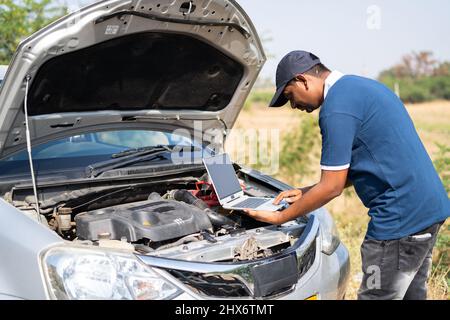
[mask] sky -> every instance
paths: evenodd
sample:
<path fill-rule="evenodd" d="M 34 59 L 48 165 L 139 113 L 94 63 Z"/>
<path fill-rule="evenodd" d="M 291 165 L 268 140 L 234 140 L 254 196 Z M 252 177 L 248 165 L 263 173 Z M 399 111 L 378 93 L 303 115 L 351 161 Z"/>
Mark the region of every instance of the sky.
<path fill-rule="evenodd" d="M 289 0 L 238 0 L 253 22 L 260 37 L 269 40 L 264 41 L 264 48 L 269 57 L 261 73 L 261 77 L 274 78 L 277 64 L 284 55 L 293 50 L 308 50 L 319 56 L 323 63 L 331 69 L 335 69 L 348 74 L 355 74 L 376 78 L 381 71 L 399 62 L 402 56 L 413 51 L 432 51 L 438 60 L 450 60 L 450 0 L 444 0 Z M 96 2 L 92 0 L 64 0 L 73 11 L 84 4 Z"/>

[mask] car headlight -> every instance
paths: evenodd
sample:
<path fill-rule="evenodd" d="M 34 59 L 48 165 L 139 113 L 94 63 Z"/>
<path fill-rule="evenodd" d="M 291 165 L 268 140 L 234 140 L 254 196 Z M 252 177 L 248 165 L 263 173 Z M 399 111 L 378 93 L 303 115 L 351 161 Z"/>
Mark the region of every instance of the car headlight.
<path fill-rule="evenodd" d="M 141 300 L 170 299 L 180 294 L 181 290 L 137 259 L 134 255 L 107 250 L 88 249 L 68 246 L 51 248 L 42 256 L 42 263 L 45 281 L 51 298 L 56 299 L 137 299 Z"/>
<path fill-rule="evenodd" d="M 340 240 L 337 228 L 333 219 L 326 209 L 319 209 L 315 215 L 320 221 L 320 226 L 322 230 L 321 235 L 322 233 L 322 252 L 328 255 L 330 255 L 336 250 L 340 243 Z"/>

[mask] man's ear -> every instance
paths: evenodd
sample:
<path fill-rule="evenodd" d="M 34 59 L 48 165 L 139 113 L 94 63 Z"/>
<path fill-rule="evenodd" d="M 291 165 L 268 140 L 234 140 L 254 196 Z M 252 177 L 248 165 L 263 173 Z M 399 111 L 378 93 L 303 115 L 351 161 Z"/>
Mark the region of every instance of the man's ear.
<path fill-rule="evenodd" d="M 309 90 L 308 84 L 308 80 L 307 79 L 304 75 L 300 74 L 299 74 L 294 78 L 296 81 L 296 83 L 300 83 L 299 84 L 304 86 L 306 90 Z"/>

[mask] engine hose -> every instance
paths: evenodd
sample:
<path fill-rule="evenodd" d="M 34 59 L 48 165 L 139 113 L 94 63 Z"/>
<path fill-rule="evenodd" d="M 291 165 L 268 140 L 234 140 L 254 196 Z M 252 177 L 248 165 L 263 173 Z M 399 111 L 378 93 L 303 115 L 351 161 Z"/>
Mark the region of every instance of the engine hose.
<path fill-rule="evenodd" d="M 172 190 L 170 193 L 170 197 L 177 201 L 181 201 L 194 206 L 204 211 L 207 215 L 211 222 L 214 227 L 220 227 L 226 225 L 235 226 L 236 222 L 223 215 L 217 213 L 210 209 L 208 205 L 202 200 L 198 198 L 193 195 L 187 190 L 180 189 L 178 190 Z"/>

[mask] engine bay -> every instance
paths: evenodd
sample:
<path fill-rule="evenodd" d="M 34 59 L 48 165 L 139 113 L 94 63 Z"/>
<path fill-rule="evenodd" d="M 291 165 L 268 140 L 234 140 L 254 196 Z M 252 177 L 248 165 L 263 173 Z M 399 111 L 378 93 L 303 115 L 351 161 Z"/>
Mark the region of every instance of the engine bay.
<path fill-rule="evenodd" d="M 97 187 L 75 188 L 63 191 L 57 187 L 49 188 L 41 204 L 41 222 L 60 235 L 63 239 L 83 245 L 103 247 L 131 251 L 141 254 L 191 261 L 214 262 L 231 262 L 252 260 L 272 256 L 293 245 L 302 233 L 307 221 L 306 217 L 277 226 L 264 223 L 254 220 L 239 210 L 227 210 L 221 207 L 207 173 L 202 170 L 201 174 L 192 174 L 144 182 Z M 240 172 L 240 184 L 246 194 L 254 196 L 275 196 L 278 192 L 265 182 L 254 179 Z M 26 189 L 15 188 L 4 197 L 23 212 L 31 216 L 35 213 L 31 204 L 32 198 Z"/>
<path fill-rule="evenodd" d="M 204 230 L 212 230 L 212 225 L 206 214 L 203 213 L 200 209 L 175 200 L 164 200 L 157 194 L 159 198 L 135 203 L 120 205 L 78 214 L 75 218 L 77 237 L 82 240 L 91 240 L 95 241 L 104 238 L 115 240 L 126 239 L 127 242 L 133 242 L 142 241 L 148 239 L 154 242 L 159 242 L 184 236 Z"/>

